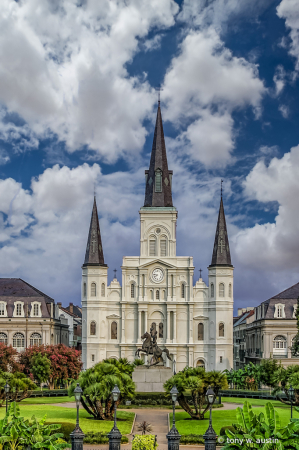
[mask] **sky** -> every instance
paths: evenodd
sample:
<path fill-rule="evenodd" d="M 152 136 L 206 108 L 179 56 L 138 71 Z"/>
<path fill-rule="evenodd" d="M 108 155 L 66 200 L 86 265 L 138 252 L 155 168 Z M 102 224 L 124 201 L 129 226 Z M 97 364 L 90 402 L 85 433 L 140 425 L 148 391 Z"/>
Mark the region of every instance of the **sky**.
<path fill-rule="evenodd" d="M 0 276 L 22 278 L 59 302 L 80 304 L 81 268 L 84 258 L 95 189 L 97 201 L 105 260 L 109 267 L 109 283 L 115 267 L 120 280 L 122 256 L 139 255 L 139 210 L 144 201 L 144 171 L 149 165 L 157 106 L 157 88 L 161 85 L 161 104 L 169 167 L 173 172 L 173 201 L 178 210 L 177 255 L 194 257 L 195 283 L 202 268 L 204 281 L 208 282 L 208 266 L 211 260 L 220 199 L 220 179 L 224 180 L 223 195 L 234 273 L 234 308 L 256 305 L 299 281 L 299 28 L 299 0 L 150 0 L 2 0 L 0 4 Z"/>

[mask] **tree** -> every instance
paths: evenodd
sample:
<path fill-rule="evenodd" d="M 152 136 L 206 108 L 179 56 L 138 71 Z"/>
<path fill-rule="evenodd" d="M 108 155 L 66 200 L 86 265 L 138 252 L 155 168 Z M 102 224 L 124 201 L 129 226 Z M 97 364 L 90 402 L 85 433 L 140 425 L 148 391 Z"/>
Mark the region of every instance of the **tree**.
<path fill-rule="evenodd" d="M 114 402 L 111 393 L 114 386 L 117 385 L 120 391 L 120 396 L 116 404 L 117 405 L 126 398 L 133 398 L 135 393 L 135 385 L 132 379 L 132 372 L 131 370 L 133 365 L 129 363 L 124 359 L 118 361 L 110 359 L 99 363 L 83 372 L 80 373 L 78 381 L 83 392 L 81 399 L 81 404 L 87 412 L 97 420 L 113 420 Z M 72 396 L 77 383 L 74 381 L 69 389 L 69 396 Z"/>
<path fill-rule="evenodd" d="M 0 371 L 0 408 L 4 404 L 6 399 L 6 395 L 4 389 L 6 383 L 7 381 L 10 387 L 10 391 L 8 395 L 8 399 L 10 402 L 14 401 L 19 402 L 25 398 L 29 398 L 33 390 L 37 388 L 33 381 L 29 378 L 23 373 L 17 372 L 12 373 Z"/>
<path fill-rule="evenodd" d="M 56 345 L 48 345 L 34 346 L 27 348 L 20 358 L 21 363 L 24 364 L 24 372 L 29 375 L 31 373 L 31 361 L 33 357 L 39 353 L 43 356 L 47 356 L 51 363 L 51 372 L 48 380 L 49 388 L 53 389 L 57 386 L 59 382 L 68 381 L 79 378 L 78 377 L 82 367 L 81 356 L 81 352 L 72 348 L 70 348 L 62 344 Z"/>
<path fill-rule="evenodd" d="M 209 407 L 205 400 L 205 395 L 210 384 L 215 394 L 215 399 L 218 394 L 220 389 L 225 389 L 228 387 L 227 378 L 225 374 L 217 371 L 205 372 L 204 368 L 198 367 L 194 368 L 186 367 L 183 371 L 179 372 L 164 383 L 164 388 L 167 394 L 170 395 L 170 391 L 175 384 L 179 392 L 178 397 L 178 401 L 181 407 L 190 415 L 192 419 L 202 420 Z M 192 405 L 189 404 L 187 400 L 187 396 L 190 392 L 191 396 L 191 401 Z"/>
<path fill-rule="evenodd" d="M 289 392 L 290 384 L 294 389 L 294 399 L 292 399 L 293 403 L 297 406 L 299 406 L 299 365 L 294 365 L 284 368 L 281 363 L 280 364 L 273 377 L 275 383 L 275 387 L 272 394 L 276 394 L 276 398 L 283 403 L 287 404 L 291 403 Z M 280 391 L 283 391 L 288 400 L 286 400 L 279 396 Z"/>
<path fill-rule="evenodd" d="M 51 371 L 51 363 L 49 359 L 45 354 L 44 356 L 40 353 L 36 353 L 38 354 L 33 355 L 31 361 L 31 371 L 33 375 L 34 379 L 39 381 L 41 389 L 42 391 L 42 383 L 47 381 L 50 377 Z"/>
<path fill-rule="evenodd" d="M 18 351 L 11 346 L 12 345 L 8 346 L 4 343 L 0 343 L 0 370 L 6 372 L 10 372 L 21 371 L 23 367 L 19 364 L 18 359 Z"/>
<path fill-rule="evenodd" d="M 278 368 L 278 361 L 275 359 L 271 358 L 269 359 L 265 359 L 261 361 L 261 371 L 260 382 L 264 385 L 271 387 L 275 387 L 275 382 L 274 375 Z"/>

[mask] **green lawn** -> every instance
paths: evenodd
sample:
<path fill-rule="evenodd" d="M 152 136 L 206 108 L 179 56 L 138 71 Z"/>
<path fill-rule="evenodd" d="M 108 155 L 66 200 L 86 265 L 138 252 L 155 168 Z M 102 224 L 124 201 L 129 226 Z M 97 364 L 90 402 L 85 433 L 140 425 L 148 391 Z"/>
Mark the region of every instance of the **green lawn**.
<path fill-rule="evenodd" d="M 62 396 L 60 397 L 32 397 L 22 400 L 21 404 L 46 404 L 74 402 L 74 397 Z"/>
<path fill-rule="evenodd" d="M 184 435 L 189 434 L 204 434 L 208 427 L 209 423 L 208 418 L 210 413 L 206 413 L 206 420 L 190 420 L 190 416 L 185 412 L 176 412 L 176 425 L 179 432 Z M 212 415 L 212 421 L 213 427 L 216 433 L 219 434 L 220 430 L 223 426 L 227 426 L 231 425 L 236 422 L 236 415 L 235 410 L 220 410 L 213 410 Z M 280 408 L 275 408 L 280 417 L 282 426 L 285 426 L 290 420 L 290 409 Z M 256 407 L 258 408 L 254 408 L 254 413 L 258 415 L 261 411 L 265 412 L 265 409 L 261 407 Z M 293 418 L 299 418 L 299 413 L 293 410 Z M 172 413 L 170 416 L 170 424 L 172 424 Z"/>
<path fill-rule="evenodd" d="M 21 416 L 28 420 L 34 415 L 39 419 L 43 418 L 46 414 L 48 422 L 67 422 L 74 423 L 75 428 L 76 416 L 76 409 L 56 406 L 42 405 L 26 405 L 19 402 Z M 100 421 L 92 420 L 85 410 L 80 410 L 79 414 L 80 420 L 80 426 L 84 432 L 101 432 L 105 433 L 110 431 L 113 426 L 113 421 Z M 130 434 L 134 418 L 134 413 L 123 411 L 117 411 L 117 418 L 121 419 L 117 424 L 122 434 Z M 0 420 L 5 416 L 5 409 L 3 406 L 0 410 Z"/>
<path fill-rule="evenodd" d="M 230 397 L 221 397 L 221 402 L 224 403 L 233 403 L 241 405 L 244 404 L 245 401 L 249 401 L 250 404 L 254 406 L 256 405 L 259 406 L 265 406 L 268 401 L 269 403 L 269 400 L 265 399 L 254 399 Z M 270 400 L 274 407 L 285 408 L 290 409 L 290 406 L 282 403 L 282 402 L 274 400 Z"/>

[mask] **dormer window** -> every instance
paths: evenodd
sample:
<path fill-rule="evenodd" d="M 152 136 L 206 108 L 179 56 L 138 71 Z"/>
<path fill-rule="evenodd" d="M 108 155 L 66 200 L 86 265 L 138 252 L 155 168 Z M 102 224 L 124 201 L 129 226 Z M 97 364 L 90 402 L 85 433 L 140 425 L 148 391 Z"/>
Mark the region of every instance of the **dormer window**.
<path fill-rule="evenodd" d="M 8 315 L 6 313 L 6 303 L 2 302 L 0 304 L 0 316 L 4 316 Z"/>
<path fill-rule="evenodd" d="M 20 303 L 16 303 L 15 306 L 15 316 L 21 316 L 23 315 L 22 310 L 22 304 Z"/>
<path fill-rule="evenodd" d="M 296 318 L 297 304 L 294 304 L 293 307 L 293 318 Z"/>
<path fill-rule="evenodd" d="M 36 303 L 34 303 L 33 306 L 33 316 L 39 316 L 39 305 Z"/>
<path fill-rule="evenodd" d="M 276 304 L 275 307 L 274 317 L 277 318 L 285 318 L 285 305 L 283 304 Z"/>
<path fill-rule="evenodd" d="M 157 169 L 155 173 L 155 192 L 162 192 L 162 171 L 159 169 Z"/>

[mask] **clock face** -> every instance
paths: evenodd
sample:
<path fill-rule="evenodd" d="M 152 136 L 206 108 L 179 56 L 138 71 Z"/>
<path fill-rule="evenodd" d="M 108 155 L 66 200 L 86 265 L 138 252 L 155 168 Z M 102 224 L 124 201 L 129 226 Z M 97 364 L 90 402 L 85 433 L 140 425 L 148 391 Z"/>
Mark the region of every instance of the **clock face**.
<path fill-rule="evenodd" d="M 157 269 L 154 269 L 152 273 L 152 277 L 153 281 L 157 282 L 161 282 L 163 280 L 164 276 L 163 271 L 159 268 L 155 268 Z"/>

